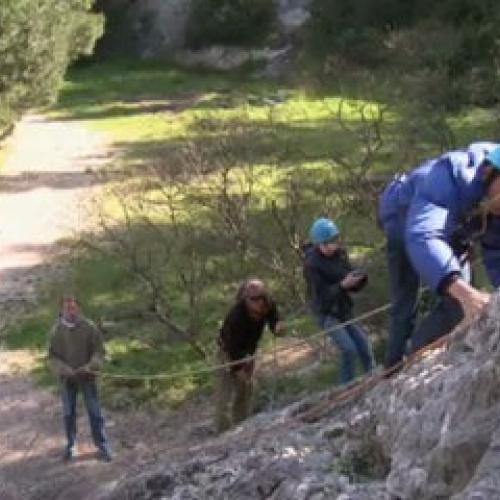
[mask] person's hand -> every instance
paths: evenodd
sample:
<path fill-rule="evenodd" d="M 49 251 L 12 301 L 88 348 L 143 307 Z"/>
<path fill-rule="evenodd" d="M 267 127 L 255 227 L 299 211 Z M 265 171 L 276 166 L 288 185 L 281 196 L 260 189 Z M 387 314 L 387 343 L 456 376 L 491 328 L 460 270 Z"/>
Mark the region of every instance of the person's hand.
<path fill-rule="evenodd" d="M 457 279 L 447 289 L 448 294 L 455 298 L 461 304 L 466 321 L 469 322 L 473 321 L 485 308 L 489 303 L 491 296 L 489 293 L 478 290 L 468 284 L 468 283 L 461 279 Z"/>
<path fill-rule="evenodd" d="M 346 290 L 348 290 L 353 287 L 357 285 L 363 278 L 363 275 L 353 272 L 351 272 L 346 275 L 346 277 L 340 282 L 340 286 Z"/>
<path fill-rule="evenodd" d="M 78 379 L 83 381 L 90 380 L 94 379 L 96 376 L 95 372 L 94 372 L 90 370 L 84 366 L 83 366 L 76 369 L 75 374 Z"/>
<path fill-rule="evenodd" d="M 282 321 L 278 321 L 275 326 L 274 331 L 275 335 L 280 336 L 280 335 L 284 335 L 286 328 L 286 326 L 284 322 Z"/>
<path fill-rule="evenodd" d="M 76 381 L 76 374 L 75 370 L 72 369 L 68 367 L 69 368 L 65 368 L 63 373 L 61 375 L 62 380 L 64 380 L 72 383 Z"/>

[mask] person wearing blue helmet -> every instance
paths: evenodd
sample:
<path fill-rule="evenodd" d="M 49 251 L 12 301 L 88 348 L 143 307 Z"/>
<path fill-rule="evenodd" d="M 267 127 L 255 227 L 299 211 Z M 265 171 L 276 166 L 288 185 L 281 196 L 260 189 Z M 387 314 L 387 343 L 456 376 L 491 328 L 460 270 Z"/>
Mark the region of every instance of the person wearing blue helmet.
<path fill-rule="evenodd" d="M 412 336 L 412 351 L 417 350 L 450 331 L 464 318 L 474 318 L 489 300 L 489 295 L 470 286 L 470 271 L 469 252 L 473 238 L 479 239 L 483 249 L 483 259 L 492 284 L 497 288 L 500 284 L 500 228 L 497 190 L 500 191 L 500 149 L 498 144 L 489 142 L 476 142 L 462 150 L 452 151 L 423 163 L 407 175 L 399 176 L 390 183 L 379 198 L 378 218 L 386 235 L 392 306 L 390 316 L 389 339 L 385 363 L 386 367 L 394 366 L 403 358 L 407 338 Z M 421 281 L 440 297 L 437 305 L 413 333 L 418 290 Z M 484 200 L 489 200 L 487 211 L 477 209 Z"/>
<path fill-rule="evenodd" d="M 363 273 L 354 270 L 350 262 L 346 251 L 339 242 L 339 229 L 334 222 L 327 218 L 319 218 L 313 224 L 310 230 L 310 238 L 312 243 L 304 247 L 304 272 L 308 289 L 308 297 L 313 314 L 320 327 L 326 331 L 330 339 L 337 347 L 341 354 L 340 382 L 344 384 L 354 379 L 356 358 L 359 357 L 365 371 L 369 373 L 374 367 L 374 360 L 370 343 L 366 334 L 360 325 L 353 323 L 339 328 L 339 324 L 352 318 L 353 303 L 350 294 L 359 290 L 366 284 L 367 276 Z"/>

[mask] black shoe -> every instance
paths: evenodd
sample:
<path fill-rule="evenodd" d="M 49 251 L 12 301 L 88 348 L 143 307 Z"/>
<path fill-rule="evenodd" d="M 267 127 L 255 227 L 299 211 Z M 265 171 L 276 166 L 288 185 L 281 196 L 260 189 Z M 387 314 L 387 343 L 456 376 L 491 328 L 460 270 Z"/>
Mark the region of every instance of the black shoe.
<path fill-rule="evenodd" d="M 66 447 L 63 456 L 63 460 L 66 461 L 71 461 L 74 457 L 74 451 L 72 447 Z"/>
<path fill-rule="evenodd" d="M 111 462 L 113 459 L 112 455 L 109 449 L 105 447 L 101 447 L 103 448 L 99 448 L 97 456 L 98 459 L 107 462 Z"/>

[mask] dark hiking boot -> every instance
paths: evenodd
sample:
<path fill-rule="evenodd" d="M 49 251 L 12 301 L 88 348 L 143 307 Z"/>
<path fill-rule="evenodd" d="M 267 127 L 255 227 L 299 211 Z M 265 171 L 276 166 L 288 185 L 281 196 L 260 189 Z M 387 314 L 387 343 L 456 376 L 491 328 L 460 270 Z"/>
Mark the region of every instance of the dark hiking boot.
<path fill-rule="evenodd" d="M 98 449 L 97 458 L 105 462 L 110 462 L 114 459 L 113 458 L 111 451 L 106 447 L 101 447 Z"/>
<path fill-rule="evenodd" d="M 71 447 L 66 447 L 63 454 L 63 460 L 67 462 L 67 461 L 71 461 L 74 457 L 74 449 Z"/>

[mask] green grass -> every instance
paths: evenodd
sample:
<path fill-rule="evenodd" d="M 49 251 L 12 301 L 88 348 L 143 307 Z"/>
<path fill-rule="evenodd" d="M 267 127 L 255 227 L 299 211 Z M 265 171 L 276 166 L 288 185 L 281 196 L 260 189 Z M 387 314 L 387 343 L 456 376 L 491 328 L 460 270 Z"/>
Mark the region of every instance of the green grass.
<path fill-rule="evenodd" d="M 252 257 L 242 260 L 235 251 L 234 242 L 215 239 L 213 211 L 199 201 L 214 203 L 214 189 L 220 185 L 221 163 L 236 164 L 230 175 L 232 193 L 242 193 L 249 168 L 253 173 L 252 200 L 248 208 L 252 236 L 266 248 L 283 248 L 286 244 L 271 213 L 286 215 L 290 182 L 300 187 L 301 210 L 292 221 L 304 236 L 312 218 L 327 211 L 336 218 L 353 253 L 360 259 L 369 259 L 370 288 L 357 297 L 358 313 L 387 301 L 387 280 L 382 255 L 372 255 L 372 245 L 383 237 L 374 224 L 373 207 L 361 197 L 355 205 L 358 211 L 346 211 L 330 193 L 344 177 L 345 168 L 337 160 L 340 155 L 347 164 L 357 169 L 366 149 L 360 135 L 368 130 L 359 111 L 363 110 L 370 119 L 381 107 L 389 106 L 380 131 L 385 142 L 370 164 L 374 173 L 398 171 L 435 149 L 424 132 L 414 151 L 406 150 L 407 112 L 393 103 L 375 100 L 371 90 L 363 100 L 362 85 L 350 94 L 327 88 L 312 93 L 306 86 L 284 86 L 237 76 L 186 71 L 157 62 L 115 62 L 83 65 L 70 70 L 58 103 L 49 113 L 62 120 L 77 120 L 110 136 L 117 156 L 111 167 L 132 173 L 129 182 L 109 183 L 108 188 L 124 187 L 129 198 L 148 181 L 150 164 L 166 173 L 188 169 L 181 149 L 187 144 L 206 158 L 211 172 L 183 177 L 183 193 L 177 200 L 178 219 L 183 234 L 197 233 L 184 247 L 172 234 L 171 222 L 166 211 L 146 209 L 147 215 L 158 223 L 176 250 L 173 265 L 162 269 L 174 317 L 184 324 L 191 307 L 172 272 L 179 268 L 190 269 L 190 251 L 194 251 L 206 262 L 210 272 L 209 282 L 204 285 L 198 324 L 202 344 L 213 349 L 213 341 L 239 281 L 247 275 L 262 275 L 275 291 L 285 311 L 293 316 L 296 306 L 279 276 Z M 95 320 L 105 319 L 133 310 L 147 310 L 149 303 L 144 289 L 117 258 L 79 250 L 71 259 L 71 272 L 65 283 L 53 283 L 32 315 L 10 332 L 7 341 L 14 348 L 28 347 L 43 351 L 45 334 L 55 316 L 58 292 L 69 284 L 79 294 L 85 312 Z M 147 319 L 126 319 L 107 331 L 107 346 L 110 360 L 106 368 L 112 373 L 153 374 L 195 369 L 205 364 L 188 344 L 170 338 L 159 324 Z M 165 382 L 104 382 L 105 397 L 116 407 L 133 405 L 137 402 L 175 405 L 210 385 L 210 377 L 204 375 Z M 460 144 L 481 138 L 492 138 L 496 116 L 487 110 L 473 109 L 447 118 Z M 288 375 L 281 381 L 284 392 L 310 390 L 331 384 L 336 367 L 328 367 L 306 381 Z M 146 249 L 158 243 L 135 213 L 132 218 L 132 232 Z M 120 235 L 128 235 L 116 198 L 107 197 L 104 208 L 120 225 Z M 317 329 L 309 318 L 293 320 L 297 335 L 306 336 Z M 295 256 L 282 250 L 290 268 L 301 280 L 301 265 Z M 160 199 L 158 188 L 148 187 L 148 198 Z M 370 323 L 381 331 L 386 322 L 383 316 Z M 337 119 L 340 105 L 344 110 L 342 124 Z M 226 157 L 216 156 L 222 142 Z M 165 190 L 174 194 L 175 186 L 166 186 Z M 265 340 L 263 349 L 270 349 L 270 340 Z"/>

